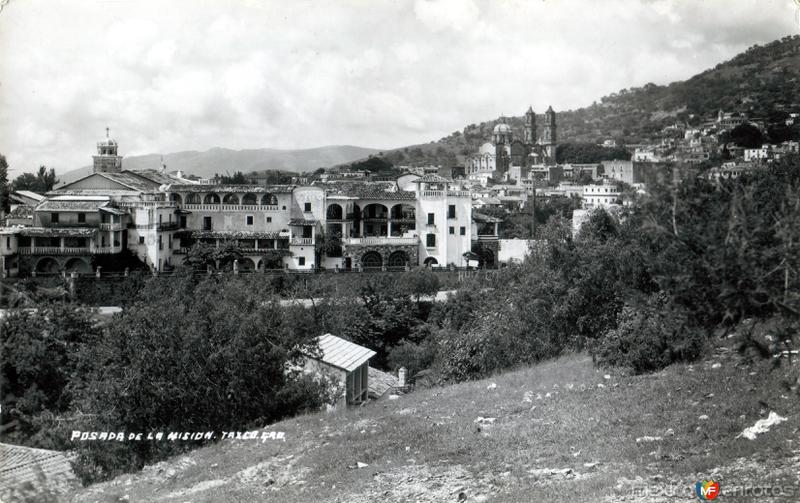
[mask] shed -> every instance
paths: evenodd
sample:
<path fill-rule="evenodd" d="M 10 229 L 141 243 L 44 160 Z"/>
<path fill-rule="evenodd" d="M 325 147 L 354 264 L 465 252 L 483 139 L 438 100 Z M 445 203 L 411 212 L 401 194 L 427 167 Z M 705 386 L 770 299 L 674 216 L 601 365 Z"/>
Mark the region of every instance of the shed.
<path fill-rule="evenodd" d="M 368 399 L 369 381 L 369 369 L 368 360 L 375 355 L 375 351 L 330 334 L 326 334 L 317 338 L 321 356 L 317 357 L 311 356 L 306 363 L 306 369 L 312 371 L 320 371 L 334 377 L 343 387 L 343 393 L 340 401 L 348 405 L 360 403 Z"/>

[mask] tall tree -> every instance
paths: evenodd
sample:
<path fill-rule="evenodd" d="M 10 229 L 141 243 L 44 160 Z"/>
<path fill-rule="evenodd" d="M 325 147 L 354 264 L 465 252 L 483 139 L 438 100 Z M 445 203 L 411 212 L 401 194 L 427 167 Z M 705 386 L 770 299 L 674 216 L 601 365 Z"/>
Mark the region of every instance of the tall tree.
<path fill-rule="evenodd" d="M 11 189 L 16 191 L 25 190 L 41 193 L 50 192 L 59 181 L 56 176 L 54 168 L 47 169 L 43 164 L 39 168 L 36 174 L 24 173 L 16 178 L 12 183 Z"/>
<path fill-rule="evenodd" d="M 4 155 L 0 154 L 0 211 L 9 211 L 9 203 L 8 196 L 9 192 L 8 179 L 8 164 Z"/>

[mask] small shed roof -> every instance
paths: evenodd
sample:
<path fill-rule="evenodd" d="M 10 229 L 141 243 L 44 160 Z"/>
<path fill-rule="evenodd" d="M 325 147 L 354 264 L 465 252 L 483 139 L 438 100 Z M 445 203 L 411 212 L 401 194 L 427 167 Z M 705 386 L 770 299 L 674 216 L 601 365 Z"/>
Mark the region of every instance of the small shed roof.
<path fill-rule="evenodd" d="M 11 496 L 14 490 L 28 484 L 32 485 L 41 492 L 53 492 L 62 494 L 78 488 L 80 484 L 71 467 L 70 460 L 72 455 L 64 452 L 39 449 L 9 444 L 0 444 L 0 496 L 4 499 Z"/>
<path fill-rule="evenodd" d="M 319 337 L 317 341 L 322 354 L 321 361 L 332 366 L 351 372 L 369 360 L 376 353 L 368 348 L 358 345 L 330 334 L 326 334 Z"/>

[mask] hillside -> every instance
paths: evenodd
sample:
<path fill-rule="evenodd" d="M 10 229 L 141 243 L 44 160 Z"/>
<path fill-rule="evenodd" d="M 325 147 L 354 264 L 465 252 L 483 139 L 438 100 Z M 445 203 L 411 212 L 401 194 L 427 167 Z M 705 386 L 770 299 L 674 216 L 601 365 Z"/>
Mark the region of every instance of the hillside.
<path fill-rule="evenodd" d="M 265 430 L 285 432 L 286 441 L 228 440 L 86 489 L 70 497 L 72 502 L 217 502 L 374 502 L 582 501 L 603 502 L 688 500 L 695 481 L 712 478 L 720 483 L 723 496 L 743 487 L 782 487 L 782 497 L 758 501 L 792 501 L 800 491 L 800 404 L 778 384 L 789 370 L 786 365 L 770 372 L 770 362 L 747 366 L 729 348 L 720 348 L 704 362 L 675 365 L 654 375 L 632 376 L 597 370 L 587 356 L 573 355 L 480 381 L 421 391 L 336 414 L 313 414 L 275 424 Z M 788 418 L 750 441 L 739 434 L 772 411 Z"/>
<path fill-rule="evenodd" d="M 269 149 L 234 150 L 216 147 L 206 151 L 188 151 L 164 154 L 164 162 L 170 170 L 179 170 L 205 178 L 212 177 L 216 173 L 223 174 L 241 171 L 245 173 L 270 169 L 297 172 L 312 171 L 320 167 L 326 167 L 355 160 L 379 152 L 375 149 L 344 145 L 346 146 L 327 146 L 309 149 L 291 150 Z M 124 157 L 123 168 L 133 170 L 158 168 L 161 164 L 161 154 L 148 154 L 148 155 Z M 62 183 L 72 181 L 91 172 L 91 166 L 57 174 Z"/>
<path fill-rule="evenodd" d="M 784 119 L 789 111 L 800 112 L 800 98 L 796 95 L 800 83 L 800 35 L 785 37 L 765 45 L 756 45 L 733 58 L 684 81 L 663 85 L 648 84 L 619 91 L 596 101 L 591 106 L 567 111 L 557 110 L 559 142 L 579 142 L 600 143 L 607 139 L 615 139 L 621 143 L 637 143 L 655 138 L 661 129 L 678 121 L 684 121 L 692 125 L 699 125 L 705 117 L 714 116 L 720 108 L 727 112 L 745 112 L 751 117 L 758 117 L 770 122 Z M 490 140 L 492 130 L 500 118 L 468 126 L 434 142 L 387 151 L 385 158 L 396 165 L 411 164 L 422 165 L 463 163 L 463 155 L 475 152 L 482 143 Z M 522 137 L 524 110 L 520 110 L 520 115 L 505 119 L 513 128 L 516 137 Z M 543 124 L 542 110 L 538 110 L 537 124 Z"/>

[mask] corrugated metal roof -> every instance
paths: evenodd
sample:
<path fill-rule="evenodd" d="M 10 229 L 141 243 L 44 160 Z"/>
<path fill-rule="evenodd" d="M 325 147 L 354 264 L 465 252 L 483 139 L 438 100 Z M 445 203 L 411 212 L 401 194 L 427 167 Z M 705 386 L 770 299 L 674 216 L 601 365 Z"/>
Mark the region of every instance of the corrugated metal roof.
<path fill-rule="evenodd" d="M 321 360 L 325 363 L 350 372 L 354 370 L 367 361 L 376 354 L 374 351 L 330 334 L 326 334 L 318 338 L 318 344 L 322 354 Z"/>
<path fill-rule="evenodd" d="M 26 485 L 31 485 L 36 490 L 42 493 L 50 492 L 62 494 L 78 488 L 80 484 L 71 467 L 69 459 L 75 455 L 62 452 L 27 447 L 8 444 L 0 444 L 0 496 L 4 499 L 11 496 L 12 491 Z"/>

